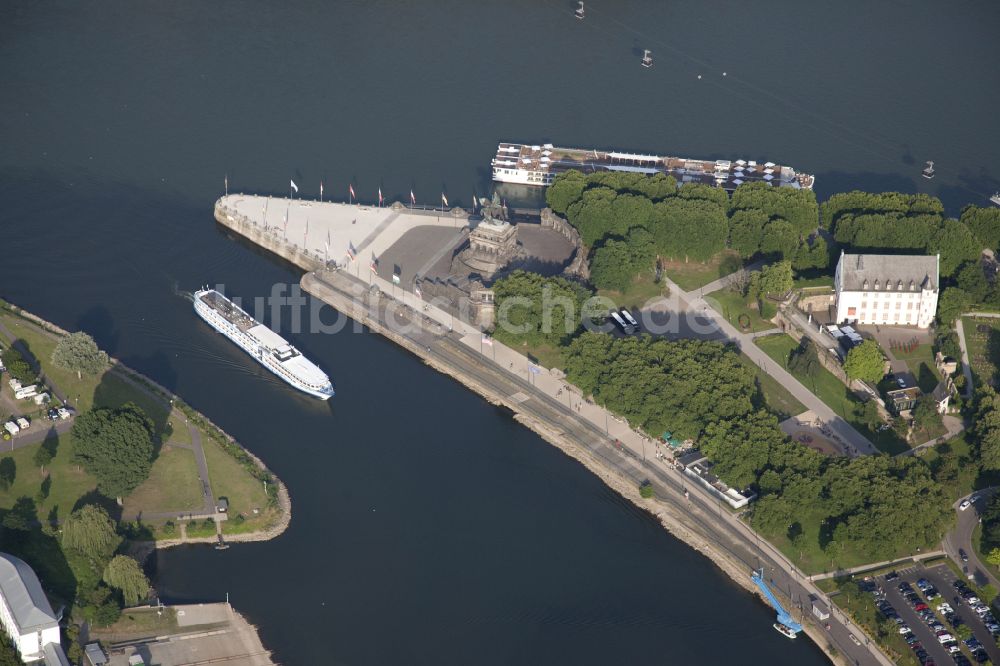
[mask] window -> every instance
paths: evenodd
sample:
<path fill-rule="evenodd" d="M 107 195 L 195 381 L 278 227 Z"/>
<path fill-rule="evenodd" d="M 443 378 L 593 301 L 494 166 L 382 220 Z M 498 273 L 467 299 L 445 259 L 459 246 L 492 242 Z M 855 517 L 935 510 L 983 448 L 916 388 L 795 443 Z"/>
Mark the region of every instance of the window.
<path fill-rule="evenodd" d="M 902 303 L 900 302 L 896 302 L 895 307 L 896 310 L 900 310 L 901 308 Z"/>
<path fill-rule="evenodd" d="M 848 307 L 848 313 L 847 311 L 848 316 L 855 316 L 856 314 L 856 310 L 858 310 L 854 307 Z"/>
<path fill-rule="evenodd" d="M 912 310 L 913 308 L 913 302 L 908 302 L 907 305 L 907 310 Z"/>
<path fill-rule="evenodd" d="M 883 305 L 883 309 L 888 311 L 890 304 L 887 300 Z"/>

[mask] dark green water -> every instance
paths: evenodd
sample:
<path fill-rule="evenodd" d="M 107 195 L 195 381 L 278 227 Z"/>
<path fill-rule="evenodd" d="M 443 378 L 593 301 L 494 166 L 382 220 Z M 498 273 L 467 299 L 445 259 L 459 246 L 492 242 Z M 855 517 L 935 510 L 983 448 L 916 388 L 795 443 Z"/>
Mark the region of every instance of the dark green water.
<path fill-rule="evenodd" d="M 372 334 L 297 335 L 293 341 L 332 374 L 339 394 L 326 406 L 296 394 L 202 326 L 176 291 L 212 281 L 244 297 L 268 294 L 273 283 L 297 280 L 290 270 L 225 238 L 215 228 L 210 210 L 228 172 L 231 189 L 282 194 L 290 177 L 313 195 L 323 178 L 328 196 L 344 198 L 351 179 L 362 199 L 373 200 L 380 182 L 387 196 L 435 201 L 442 187 L 459 206 L 488 188 L 488 164 L 499 139 L 654 151 L 685 156 L 769 159 L 817 174 L 820 195 L 847 188 L 920 190 L 940 195 L 953 212 L 1000 187 L 998 6 L 992 2 L 720 2 L 716 3 L 588 2 L 588 20 L 577 23 L 566 0 L 485 3 L 432 2 L 3 3 L 0 7 L 0 293 L 66 328 L 86 328 L 107 350 L 177 391 L 261 456 L 291 488 L 295 519 L 282 539 L 225 551 L 192 547 L 159 556 L 157 588 L 173 601 L 230 599 L 261 627 L 264 641 L 285 664 L 491 663 L 824 663 L 807 640 L 789 642 L 769 628 L 774 615 L 578 466 L 473 395 Z M 641 48 L 653 48 L 657 64 L 650 72 L 637 66 Z M 924 160 L 935 159 L 939 176 L 931 182 L 918 177 Z"/>

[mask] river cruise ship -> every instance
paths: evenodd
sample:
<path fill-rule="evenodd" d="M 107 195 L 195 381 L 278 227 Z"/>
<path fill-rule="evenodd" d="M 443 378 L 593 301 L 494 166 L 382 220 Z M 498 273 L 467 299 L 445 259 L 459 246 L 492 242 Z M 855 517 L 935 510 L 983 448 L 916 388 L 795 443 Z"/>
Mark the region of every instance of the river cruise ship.
<path fill-rule="evenodd" d="M 334 389 L 327 375 L 278 334 L 257 321 L 227 298 L 214 289 L 204 289 L 194 293 L 194 307 L 197 314 L 216 330 L 227 337 L 269 370 L 294 387 L 315 397 L 326 400 L 334 395 Z"/>
<path fill-rule="evenodd" d="M 812 190 L 816 176 L 798 172 L 793 168 L 769 162 L 758 163 L 752 160 L 704 160 L 609 151 L 562 148 L 555 147 L 551 144 L 535 145 L 500 143 L 492 164 L 493 181 L 545 187 L 551 184 L 556 174 L 572 169 L 587 173 L 602 171 L 614 171 L 640 173 L 648 175 L 662 173 L 672 175 L 679 183 L 694 182 L 717 186 L 731 192 L 745 182 L 763 182 L 770 185 Z"/>

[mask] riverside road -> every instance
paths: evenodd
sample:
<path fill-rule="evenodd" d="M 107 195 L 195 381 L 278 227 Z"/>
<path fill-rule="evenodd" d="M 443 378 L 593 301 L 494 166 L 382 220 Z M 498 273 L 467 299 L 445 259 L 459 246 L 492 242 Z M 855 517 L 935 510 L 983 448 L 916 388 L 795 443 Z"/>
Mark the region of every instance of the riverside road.
<path fill-rule="evenodd" d="M 536 385 L 543 375 L 521 374 L 524 363 L 505 365 L 508 350 L 494 342 L 503 352 L 495 362 L 471 348 L 461 330 L 447 331 L 443 323 L 427 324 L 434 307 L 422 313 L 407 308 L 391 313 L 394 321 L 389 331 L 398 331 L 402 324 L 417 324 L 410 332 L 393 336 L 403 346 L 450 374 L 480 387 L 483 394 L 510 407 L 525 417 L 545 424 L 560 436 L 586 451 L 603 467 L 636 485 L 646 480 L 654 486 L 658 502 L 686 518 L 682 527 L 695 533 L 744 568 L 748 577 L 753 568 L 764 567 L 766 579 L 803 615 L 809 615 L 812 598 L 820 598 L 830 605 L 826 595 L 780 553 L 731 513 L 705 489 L 649 453 L 634 440 L 615 439 L 579 410 L 574 411 L 571 397 L 566 404 Z M 369 286 L 345 272 L 310 273 L 302 280 L 305 289 L 342 312 L 358 317 L 358 294 L 368 292 Z M 849 619 L 831 605 L 834 610 L 829 619 L 830 629 L 818 629 L 827 634 L 830 644 L 856 664 L 890 664 L 889 660 Z M 394 302 L 386 298 L 374 305 L 363 308 L 363 322 L 379 329 L 387 327 L 386 304 Z M 860 645 L 855 645 L 850 639 L 851 633 L 859 639 Z"/>

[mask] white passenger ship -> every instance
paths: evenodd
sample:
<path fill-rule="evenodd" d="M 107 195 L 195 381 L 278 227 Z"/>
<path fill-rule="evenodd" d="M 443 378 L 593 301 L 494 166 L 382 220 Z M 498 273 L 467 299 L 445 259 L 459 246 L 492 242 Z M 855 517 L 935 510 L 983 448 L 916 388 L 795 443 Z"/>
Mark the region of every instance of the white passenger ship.
<path fill-rule="evenodd" d="M 798 172 L 793 168 L 769 162 L 758 163 L 752 160 L 707 160 L 607 151 L 555 147 L 551 144 L 531 145 L 501 142 L 491 163 L 493 181 L 544 187 L 550 185 L 557 174 L 572 169 L 587 173 L 602 171 L 632 172 L 650 175 L 662 173 L 674 176 L 678 183 L 696 182 L 719 187 L 731 192 L 744 182 L 759 182 L 798 189 L 812 189 L 815 182 L 815 176 Z"/>
<path fill-rule="evenodd" d="M 269 370 L 294 387 L 315 397 L 326 400 L 333 396 L 335 392 L 328 376 L 282 337 L 254 319 L 215 289 L 204 289 L 194 293 L 194 307 L 199 316 L 215 329 L 234 342 Z"/>

